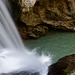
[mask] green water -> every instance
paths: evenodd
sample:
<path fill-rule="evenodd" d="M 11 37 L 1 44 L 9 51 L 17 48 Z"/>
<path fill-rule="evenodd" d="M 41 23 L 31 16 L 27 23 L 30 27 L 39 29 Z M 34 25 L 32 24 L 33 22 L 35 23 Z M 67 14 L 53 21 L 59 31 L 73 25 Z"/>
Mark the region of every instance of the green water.
<path fill-rule="evenodd" d="M 67 32 L 54 32 L 56 33 L 52 33 L 48 35 L 43 37 L 36 40 L 27 40 L 25 44 L 27 48 L 31 50 L 37 48 L 37 51 L 40 55 L 43 51 L 46 55 L 51 54 L 52 55 L 52 59 L 53 63 L 55 62 L 60 58 L 67 55 L 75 54 L 75 33 Z"/>

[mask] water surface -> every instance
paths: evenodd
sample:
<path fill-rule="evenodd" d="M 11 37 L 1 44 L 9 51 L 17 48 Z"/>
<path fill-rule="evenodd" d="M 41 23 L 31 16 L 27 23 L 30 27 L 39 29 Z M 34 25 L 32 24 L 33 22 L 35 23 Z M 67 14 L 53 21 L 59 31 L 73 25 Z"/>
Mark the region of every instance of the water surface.
<path fill-rule="evenodd" d="M 25 44 L 27 48 L 31 50 L 37 48 L 37 52 L 40 54 L 42 54 L 43 51 L 46 55 L 51 54 L 52 56 L 53 63 L 57 61 L 58 59 L 67 55 L 75 54 L 75 33 L 69 32 L 56 32 L 54 33 L 48 34 L 48 35 L 43 37 L 36 40 L 27 40 Z"/>

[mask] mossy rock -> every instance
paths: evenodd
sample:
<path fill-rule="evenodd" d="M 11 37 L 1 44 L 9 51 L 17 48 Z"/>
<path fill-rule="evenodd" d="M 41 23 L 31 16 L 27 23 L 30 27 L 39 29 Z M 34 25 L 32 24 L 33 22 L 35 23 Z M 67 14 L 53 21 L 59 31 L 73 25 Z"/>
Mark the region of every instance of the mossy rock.
<path fill-rule="evenodd" d="M 62 58 L 55 63 L 49 67 L 49 71 L 48 75 L 75 75 L 75 54 L 71 55 L 70 55 Z"/>

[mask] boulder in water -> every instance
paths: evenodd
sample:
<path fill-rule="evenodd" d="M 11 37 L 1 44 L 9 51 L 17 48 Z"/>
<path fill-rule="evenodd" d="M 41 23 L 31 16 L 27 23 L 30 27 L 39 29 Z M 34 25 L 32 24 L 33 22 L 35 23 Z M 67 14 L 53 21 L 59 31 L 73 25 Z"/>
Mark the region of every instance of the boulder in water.
<path fill-rule="evenodd" d="M 49 67 L 49 71 L 48 75 L 75 75 L 75 54 L 67 56 L 66 56 L 60 59 L 55 63 L 50 66 Z"/>

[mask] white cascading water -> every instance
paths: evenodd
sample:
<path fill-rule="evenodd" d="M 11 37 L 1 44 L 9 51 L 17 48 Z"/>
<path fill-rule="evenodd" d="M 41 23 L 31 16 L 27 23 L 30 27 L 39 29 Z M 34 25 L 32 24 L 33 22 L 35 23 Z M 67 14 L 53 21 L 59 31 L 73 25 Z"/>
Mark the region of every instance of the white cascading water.
<path fill-rule="evenodd" d="M 47 75 L 48 69 L 48 67 L 51 63 L 51 58 L 48 56 L 43 55 L 39 56 L 40 55 L 36 54 L 36 52 L 31 51 L 31 52 L 25 48 L 24 44 L 23 44 L 21 39 L 16 28 L 14 23 L 7 9 L 6 4 L 5 5 L 6 0 L 0 0 L 0 74 L 5 73 L 10 73 L 23 71 L 27 71 L 32 73 L 37 72 L 39 72 L 40 75 Z"/>

